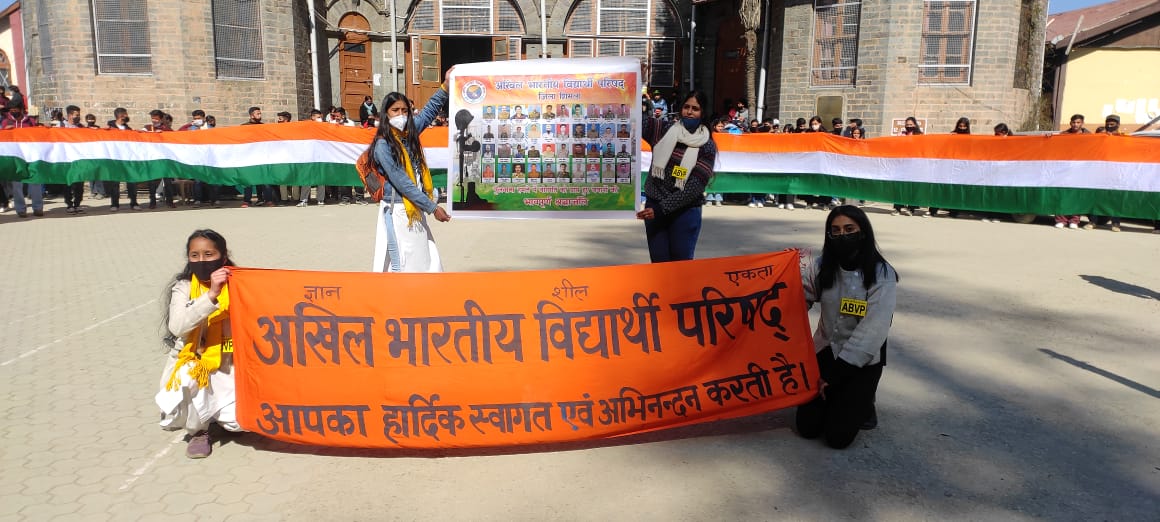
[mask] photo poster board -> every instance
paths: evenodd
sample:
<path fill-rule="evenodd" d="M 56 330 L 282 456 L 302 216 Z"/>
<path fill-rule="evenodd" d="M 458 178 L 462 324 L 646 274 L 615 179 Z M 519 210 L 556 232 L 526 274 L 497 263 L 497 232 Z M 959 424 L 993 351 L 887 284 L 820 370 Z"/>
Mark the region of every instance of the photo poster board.
<path fill-rule="evenodd" d="M 635 57 L 588 59 L 550 59 L 477 63 L 456 65 L 449 78 L 449 133 L 448 198 L 453 215 L 460 217 L 523 218 L 633 218 L 640 198 L 641 158 L 640 131 L 641 127 L 640 62 Z"/>

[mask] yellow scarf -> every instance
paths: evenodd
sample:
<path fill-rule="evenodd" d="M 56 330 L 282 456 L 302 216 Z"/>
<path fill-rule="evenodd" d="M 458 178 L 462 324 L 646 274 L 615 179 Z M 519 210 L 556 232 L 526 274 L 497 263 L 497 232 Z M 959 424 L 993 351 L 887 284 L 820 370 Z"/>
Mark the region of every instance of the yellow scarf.
<path fill-rule="evenodd" d="M 197 382 L 199 388 L 204 388 L 208 385 L 210 373 L 218 370 L 221 365 L 223 352 L 232 354 L 233 348 L 232 338 L 224 337 L 225 324 L 229 317 L 228 312 L 229 303 L 228 286 L 223 286 L 218 298 L 218 309 L 209 315 L 204 324 L 200 325 L 189 334 L 185 345 L 178 355 L 174 370 L 166 385 L 166 390 L 177 390 L 180 386 L 178 371 L 187 363 L 193 363 L 188 375 Z M 191 275 L 190 299 L 197 299 L 209 289 L 199 281 L 196 275 Z M 202 352 L 198 354 L 198 344 L 204 335 L 204 344 Z"/>
<path fill-rule="evenodd" d="M 433 198 L 433 181 L 429 169 L 425 163 L 421 164 L 421 172 L 420 174 L 421 182 L 416 180 L 411 158 L 408 150 L 401 138 L 402 134 L 396 130 L 392 128 L 392 136 L 398 144 L 403 156 L 403 166 L 405 171 L 410 178 L 412 182 L 419 186 L 422 190 L 429 198 Z M 416 220 L 420 219 L 421 215 L 421 211 L 413 202 L 406 198 L 403 198 L 405 208 L 408 218 L 408 227 L 412 226 Z"/>

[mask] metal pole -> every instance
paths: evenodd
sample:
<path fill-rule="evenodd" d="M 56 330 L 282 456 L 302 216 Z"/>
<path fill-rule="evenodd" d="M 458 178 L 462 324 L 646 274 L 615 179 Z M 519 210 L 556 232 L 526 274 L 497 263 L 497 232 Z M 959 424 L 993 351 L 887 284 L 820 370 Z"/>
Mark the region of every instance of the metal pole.
<path fill-rule="evenodd" d="M 689 59 L 689 90 L 691 91 L 695 90 L 695 59 L 696 45 L 695 41 L 696 27 L 696 5 L 695 3 L 690 7 L 692 7 L 690 19 L 690 36 Z"/>
<path fill-rule="evenodd" d="M 314 109 L 321 110 L 320 99 L 320 84 L 318 76 L 319 65 L 317 47 L 316 15 L 314 3 L 314 0 L 306 0 L 308 5 L 310 22 L 310 47 L 312 66 L 312 83 L 313 91 Z"/>
<path fill-rule="evenodd" d="M 770 30 L 769 15 L 769 0 L 765 0 L 764 4 L 763 21 L 764 30 L 762 36 L 761 63 L 760 68 L 756 115 L 759 122 L 763 121 L 768 63 L 769 34 Z"/>
<path fill-rule="evenodd" d="M 391 21 L 390 25 L 391 31 L 391 66 L 392 88 L 394 92 L 399 92 L 397 52 L 398 48 L 396 38 L 397 33 L 395 5 L 395 0 L 387 0 L 390 5 L 390 17 Z M 387 108 L 381 108 L 384 112 Z"/>
<path fill-rule="evenodd" d="M 540 0 L 541 30 L 541 58 L 548 58 L 547 50 L 548 51 L 547 35 L 546 14 L 545 10 L 546 8 L 546 4 L 545 0 Z"/>

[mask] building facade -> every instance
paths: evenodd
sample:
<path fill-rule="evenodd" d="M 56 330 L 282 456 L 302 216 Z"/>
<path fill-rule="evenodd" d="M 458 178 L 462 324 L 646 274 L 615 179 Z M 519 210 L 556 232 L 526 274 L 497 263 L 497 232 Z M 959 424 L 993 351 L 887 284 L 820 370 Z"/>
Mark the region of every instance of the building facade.
<path fill-rule="evenodd" d="M 1034 127 L 1040 94 L 1046 2 L 1039 0 L 787 0 L 772 15 L 772 27 L 780 43 L 769 66 L 773 79 L 765 92 L 773 113 L 783 121 L 820 115 L 827 126 L 833 117 L 863 119 L 870 137 L 896 133 L 906 116 L 915 116 L 929 133 L 949 133 L 960 116 L 970 118 L 974 133 L 991 134 L 991 127 L 1003 121 L 1013 129 Z"/>
<path fill-rule="evenodd" d="M 499 60 L 575 57 L 635 56 L 642 60 L 649 85 L 672 90 L 682 82 L 680 65 L 687 39 L 690 4 L 688 0 L 545 0 L 543 12 L 535 0 L 401 0 L 394 3 L 395 43 L 392 51 L 391 3 L 387 0 L 335 0 L 319 6 L 319 18 L 324 22 L 329 71 L 322 85 L 322 98 L 351 109 L 367 94 L 380 101 L 386 93 L 396 89 L 421 103 L 441 84 L 444 72 L 454 64 Z"/>
<path fill-rule="evenodd" d="M 260 106 L 268 115 L 284 110 L 301 115 L 310 105 L 309 32 L 304 24 L 306 5 L 279 0 L 23 0 L 24 22 L 30 84 L 28 91 L 30 105 L 43 113 L 72 104 L 98 116 L 99 124 L 111 119 L 114 108 L 127 108 L 134 128 L 148 123 L 147 113 L 156 108 L 171 113 L 179 125 L 197 108 L 215 116 L 221 126 L 245 122 L 247 107 Z"/>
<path fill-rule="evenodd" d="M 12 85 L 17 85 L 24 89 L 27 85 L 27 79 L 25 73 L 23 30 L 23 24 L 21 12 L 21 4 L 19 0 L 0 12 L 0 88 L 6 88 Z"/>
<path fill-rule="evenodd" d="M 764 0 L 757 48 L 751 52 L 740 21 L 741 0 L 713 0 L 695 5 L 689 0 L 544 0 L 500 0 L 232 0 L 24 0 L 24 26 L 32 104 L 47 109 L 73 103 L 107 120 L 115 106 L 127 107 L 136 120 L 158 107 L 182 119 L 198 107 L 216 115 L 221 124 L 241 123 L 249 106 L 262 106 L 267 114 L 287 110 L 302 118 L 313 108 L 344 107 L 354 116 L 365 95 L 377 101 L 397 89 L 422 104 L 441 83 L 446 70 L 457 63 L 549 57 L 635 56 L 641 59 L 649 87 L 667 93 L 694 87 L 709 92 L 714 112 L 723 112 L 725 104 L 748 98 L 746 60 L 752 52 L 763 78 L 750 114 L 789 121 L 814 116 L 863 119 L 871 136 L 887 134 L 907 116 L 917 116 L 929 132 L 948 132 L 957 118 L 967 116 L 978 129 L 1003 121 L 1014 128 L 1023 128 L 1039 97 L 1046 0 Z"/>
<path fill-rule="evenodd" d="M 1058 129 L 1067 129 L 1072 114 L 1082 114 L 1090 131 L 1102 125 L 1107 115 L 1120 115 L 1122 131 L 1131 132 L 1160 117 L 1160 41 L 1160 3 L 1153 0 L 1119 0 L 1114 2 L 1054 15 L 1047 36 L 1047 46 L 1051 56 L 1047 75 L 1052 89 L 1053 115 Z"/>

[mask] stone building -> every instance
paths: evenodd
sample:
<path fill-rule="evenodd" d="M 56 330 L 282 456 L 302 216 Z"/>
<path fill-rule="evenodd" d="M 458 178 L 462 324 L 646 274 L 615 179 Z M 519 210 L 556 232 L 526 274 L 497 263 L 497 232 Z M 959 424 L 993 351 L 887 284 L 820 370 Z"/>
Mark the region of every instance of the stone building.
<path fill-rule="evenodd" d="M 23 36 L 23 28 L 21 12 L 21 4 L 18 0 L 0 12 L 0 88 L 6 88 L 12 85 L 18 85 L 23 89 L 27 87 L 27 79 L 25 75 Z"/>
<path fill-rule="evenodd" d="M 1045 0 L 770 0 L 761 39 L 768 38 L 766 87 L 760 113 L 767 118 L 779 118 L 782 123 L 819 114 L 827 126 L 833 117 L 862 119 L 872 137 L 891 133 L 908 116 L 916 116 L 929 132 L 949 133 L 960 116 L 971 118 L 973 133 L 990 133 L 993 125 L 1004 121 L 1014 130 L 1033 120 L 1040 93 L 1046 4 Z M 699 60 L 715 58 L 716 69 L 700 68 L 696 79 L 698 86 L 712 91 L 719 111 L 724 103 L 744 99 L 744 84 L 712 73 L 726 69 L 745 52 L 737 13 L 740 0 L 721 0 L 698 9 L 696 46 Z"/>
<path fill-rule="evenodd" d="M 45 109 L 74 103 L 107 119 L 114 107 L 125 106 L 138 121 L 152 108 L 167 110 L 181 121 L 196 107 L 217 115 L 220 124 L 241 123 L 249 106 L 262 106 L 267 115 L 286 109 L 301 119 L 314 107 L 344 106 L 354 114 L 365 95 L 377 100 L 396 88 L 422 103 L 441 82 L 446 69 L 457 63 L 541 57 L 638 56 L 643 62 L 648 86 L 669 93 L 694 87 L 709 92 L 716 113 L 728 102 L 744 99 L 746 46 L 738 14 L 740 0 L 589 0 L 386 0 L 23 0 L 32 104 Z M 784 121 L 815 116 L 863 119 L 871 136 L 886 134 L 906 116 L 915 115 L 933 132 L 948 132 L 956 118 L 968 116 L 979 131 L 1001 121 L 1019 129 L 1039 99 L 1046 0 L 765 0 L 757 67 L 764 69 L 764 86 L 750 113 Z"/>
<path fill-rule="evenodd" d="M 199 109 L 216 116 L 220 126 L 241 123 L 249 106 L 261 106 L 269 120 L 282 109 L 300 115 L 311 103 L 306 6 L 299 2 L 264 0 L 24 0 L 25 41 L 29 62 L 30 104 L 45 113 L 52 108 L 74 104 L 98 116 L 100 124 L 112 118 L 114 107 L 127 108 L 134 128 L 148 123 L 148 111 L 158 108 L 174 115 L 176 125 L 187 121 L 192 110 Z"/>

